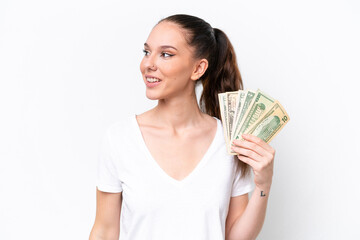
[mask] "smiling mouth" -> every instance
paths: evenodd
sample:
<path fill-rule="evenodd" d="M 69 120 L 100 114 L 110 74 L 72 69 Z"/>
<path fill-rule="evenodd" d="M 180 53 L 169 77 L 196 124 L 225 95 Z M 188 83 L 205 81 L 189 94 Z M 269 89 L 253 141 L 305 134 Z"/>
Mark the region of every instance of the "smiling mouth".
<path fill-rule="evenodd" d="M 155 78 L 146 78 L 147 82 L 153 83 L 154 82 L 159 82 L 162 80 Z"/>

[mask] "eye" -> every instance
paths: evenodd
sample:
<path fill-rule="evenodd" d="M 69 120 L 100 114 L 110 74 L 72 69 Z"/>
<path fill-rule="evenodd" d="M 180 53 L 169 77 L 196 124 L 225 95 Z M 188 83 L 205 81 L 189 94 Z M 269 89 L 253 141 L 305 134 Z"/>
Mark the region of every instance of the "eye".
<path fill-rule="evenodd" d="M 148 51 L 144 49 L 143 51 L 145 55 L 146 57 L 149 52 Z"/>
<path fill-rule="evenodd" d="M 167 57 L 175 56 L 173 54 L 165 53 L 167 52 L 163 52 L 162 51 L 161 56 L 165 56 L 163 57 L 167 58 L 165 55 L 165 54 L 169 56 Z"/>

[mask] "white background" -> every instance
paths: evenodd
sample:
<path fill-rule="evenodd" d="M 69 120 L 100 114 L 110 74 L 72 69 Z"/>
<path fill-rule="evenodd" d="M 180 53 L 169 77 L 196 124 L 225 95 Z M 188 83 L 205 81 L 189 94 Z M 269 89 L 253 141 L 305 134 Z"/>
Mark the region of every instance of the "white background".
<path fill-rule="evenodd" d="M 276 150 L 274 176 L 265 223 L 258 239 L 297 240 L 312 239 L 360 239 L 359 226 L 359 185 L 360 137 L 358 88 L 360 79 L 360 6 L 357 0 L 247 1 L 148 1 L 140 2 L 77 0 L 47 1 L 1 0 L 0 5 L 0 221 L 0 239 L 88 239 L 95 217 L 96 197 L 95 192 L 96 161 L 101 135 L 110 124 L 129 114 L 141 113 L 155 106 L 156 102 L 147 99 L 139 68 L 144 43 L 153 26 L 162 18 L 175 13 L 187 13 L 203 18 L 213 26 L 225 31 L 234 45 L 245 88 L 261 89 L 281 102 L 292 119 L 271 143 Z"/>

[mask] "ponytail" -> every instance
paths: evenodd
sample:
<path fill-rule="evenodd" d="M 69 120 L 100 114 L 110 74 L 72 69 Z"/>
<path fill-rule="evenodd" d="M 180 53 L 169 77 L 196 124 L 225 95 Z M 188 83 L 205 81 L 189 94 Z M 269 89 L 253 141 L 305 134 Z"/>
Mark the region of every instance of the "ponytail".
<path fill-rule="evenodd" d="M 221 30 L 216 28 L 212 28 L 211 25 L 202 19 L 194 16 L 183 14 L 175 14 L 159 21 L 158 23 L 165 21 L 169 21 L 177 24 L 187 31 L 185 38 L 189 45 L 195 47 L 194 57 L 197 59 L 206 58 L 209 63 L 207 71 L 196 81 L 201 81 L 203 86 L 203 90 L 199 101 L 200 109 L 204 112 L 221 120 L 220 108 L 219 104 L 218 93 L 241 90 L 243 89 L 243 85 L 235 54 L 233 47 L 226 34 Z M 241 178 L 243 178 L 250 173 L 249 165 L 246 164 L 238 159 L 236 155 L 234 157 L 241 171 Z"/>
<path fill-rule="evenodd" d="M 208 114 L 221 119 L 218 93 L 221 93 L 229 91 L 236 91 L 243 88 L 242 80 L 238 66 L 234 49 L 226 34 L 221 29 L 213 28 L 216 41 L 216 49 L 213 54 L 214 63 L 206 78 L 202 80 L 203 86 L 203 91 L 200 100 L 200 102 L 204 101 L 203 108 Z M 241 175 L 242 179 L 250 173 L 249 165 L 239 160 L 236 155 L 234 157 L 242 173 Z"/>
<path fill-rule="evenodd" d="M 229 91 L 236 91 L 240 89 L 243 89 L 243 85 L 240 73 L 238 67 L 235 53 L 232 45 L 225 33 L 221 29 L 214 28 L 214 37 L 216 42 L 215 49 L 211 54 L 210 58 L 213 62 L 207 70 L 208 74 L 202 76 L 203 91 L 200 98 L 201 106 L 203 111 L 210 115 L 221 119 L 220 108 L 219 106 L 218 93 L 221 93 Z"/>

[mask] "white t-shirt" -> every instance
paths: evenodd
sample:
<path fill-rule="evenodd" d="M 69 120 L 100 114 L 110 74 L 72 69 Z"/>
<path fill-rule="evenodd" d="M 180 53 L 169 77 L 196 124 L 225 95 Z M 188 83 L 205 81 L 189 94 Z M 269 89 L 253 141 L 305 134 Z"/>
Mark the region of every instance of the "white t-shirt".
<path fill-rule="evenodd" d="M 179 181 L 169 176 L 158 164 L 153 158 L 145 143 L 135 116 L 132 115 L 110 125 L 104 135 L 98 159 L 97 178 L 96 186 L 100 191 L 115 193 L 122 192 L 122 204 L 120 222 L 120 240 L 225 240 L 225 223 L 228 211 L 230 198 L 250 192 L 254 189 L 253 175 L 251 175 L 245 179 L 240 179 L 241 173 L 236 161 L 232 155 L 227 154 L 222 125 L 221 121 L 214 117 L 217 121 L 217 129 L 216 134 L 209 148 L 194 170 L 184 179 Z"/>

